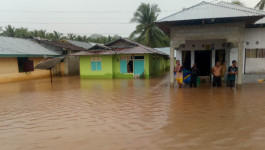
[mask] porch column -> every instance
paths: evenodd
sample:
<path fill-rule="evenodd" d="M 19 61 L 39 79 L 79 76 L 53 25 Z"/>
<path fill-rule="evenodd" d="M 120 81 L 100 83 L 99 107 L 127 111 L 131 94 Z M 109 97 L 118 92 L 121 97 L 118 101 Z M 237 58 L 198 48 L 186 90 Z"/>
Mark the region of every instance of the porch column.
<path fill-rule="evenodd" d="M 243 42 L 239 42 L 238 45 L 238 70 L 237 83 L 239 86 L 242 85 L 242 81 L 243 67 L 243 56 L 244 46 Z"/>
<path fill-rule="evenodd" d="M 174 85 L 174 50 L 175 52 L 174 44 L 170 44 L 170 86 L 173 87 Z"/>
<path fill-rule="evenodd" d="M 243 76 L 242 78 L 243 74 L 242 76 L 243 72 L 243 60 L 244 44 L 244 35 L 245 27 L 245 23 L 242 23 L 240 26 L 240 30 L 239 30 L 240 32 L 238 46 L 238 72 L 237 83 L 240 87 L 242 84 L 242 82 L 243 78 L 242 80 Z"/>

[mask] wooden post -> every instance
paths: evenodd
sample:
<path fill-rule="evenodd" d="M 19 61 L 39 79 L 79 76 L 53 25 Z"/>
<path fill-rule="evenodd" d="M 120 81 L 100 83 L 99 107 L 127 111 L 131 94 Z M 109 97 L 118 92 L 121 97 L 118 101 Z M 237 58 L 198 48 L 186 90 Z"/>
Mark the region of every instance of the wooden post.
<path fill-rule="evenodd" d="M 50 68 L 50 76 L 51 84 L 53 82 L 52 79 L 52 68 Z"/>

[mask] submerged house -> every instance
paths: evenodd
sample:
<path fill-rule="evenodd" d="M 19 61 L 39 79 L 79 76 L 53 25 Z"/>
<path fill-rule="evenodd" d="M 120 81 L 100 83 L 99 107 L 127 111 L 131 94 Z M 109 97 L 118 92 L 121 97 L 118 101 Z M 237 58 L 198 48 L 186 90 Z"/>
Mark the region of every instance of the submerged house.
<path fill-rule="evenodd" d="M 226 61 L 227 65 L 231 65 L 232 60 L 238 60 L 238 67 L 239 71 L 237 79 L 237 84 L 241 84 L 247 82 L 257 82 L 257 79 L 261 78 L 265 78 L 265 18 L 265 12 L 258 10 L 224 2 L 215 3 L 203 2 L 166 17 L 156 22 L 156 23 L 166 34 L 170 36 L 170 81 L 173 86 L 174 82 L 174 77 L 173 73 L 174 61 L 174 50 L 177 54 L 175 58 L 181 60 L 184 66 L 192 66 L 193 63 L 196 63 L 200 71 L 200 76 L 203 76 L 211 78 L 211 67 L 213 67 L 217 61 Z"/>
<path fill-rule="evenodd" d="M 40 78 L 49 77 L 50 73 L 49 71 L 45 70 L 35 70 L 34 67 L 39 63 L 46 58 L 56 57 L 61 55 L 61 53 L 50 50 L 40 45 L 34 41 L 29 39 L 24 39 L 8 37 L 4 37 L 0 36 L 0 83 L 25 80 Z"/>
<path fill-rule="evenodd" d="M 79 57 L 77 56 L 70 55 L 70 54 L 86 50 L 89 48 L 91 48 L 94 44 L 89 43 L 85 42 L 76 41 L 68 40 L 53 41 L 47 40 L 41 40 L 36 39 L 37 42 L 47 48 L 51 50 L 53 50 L 62 53 L 65 57 L 61 63 L 56 66 L 53 70 L 53 72 L 55 75 L 62 76 L 66 76 L 79 75 Z"/>
<path fill-rule="evenodd" d="M 81 78 L 126 78 L 130 79 L 142 77 L 147 78 L 154 76 L 166 70 L 169 66 L 169 62 L 168 55 L 162 52 L 142 45 L 126 39 L 121 38 L 105 45 L 101 45 L 99 44 L 95 45 L 86 51 L 82 51 L 71 55 L 76 56 L 80 56 L 80 74 Z"/>

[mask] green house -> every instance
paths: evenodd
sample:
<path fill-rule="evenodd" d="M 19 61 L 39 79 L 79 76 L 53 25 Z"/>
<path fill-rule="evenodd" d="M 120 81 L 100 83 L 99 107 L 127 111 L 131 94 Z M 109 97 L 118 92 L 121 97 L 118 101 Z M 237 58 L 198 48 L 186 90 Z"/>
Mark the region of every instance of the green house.
<path fill-rule="evenodd" d="M 92 47 L 85 51 L 79 52 L 71 55 L 80 56 L 80 74 L 81 78 L 124 78 L 128 79 L 139 78 L 149 78 L 155 76 L 164 72 L 169 68 L 169 62 L 168 55 L 162 52 L 142 45 L 126 39 L 121 38 L 105 45 L 98 44 Z"/>

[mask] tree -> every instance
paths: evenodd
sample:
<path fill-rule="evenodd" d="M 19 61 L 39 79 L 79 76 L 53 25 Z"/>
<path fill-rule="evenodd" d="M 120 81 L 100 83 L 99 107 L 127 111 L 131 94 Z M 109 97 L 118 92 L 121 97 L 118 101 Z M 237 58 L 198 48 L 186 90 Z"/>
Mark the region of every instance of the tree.
<path fill-rule="evenodd" d="M 53 40 L 60 40 L 62 38 L 63 34 L 56 31 L 53 31 L 54 37 L 55 39 Z"/>
<path fill-rule="evenodd" d="M 15 37 L 15 28 L 10 25 L 9 25 L 5 27 L 5 29 L 2 34 L 3 36 L 14 37 Z"/>
<path fill-rule="evenodd" d="M 46 38 L 47 37 L 46 33 L 47 35 L 46 30 L 38 30 L 38 37 L 42 38 Z"/>
<path fill-rule="evenodd" d="M 242 6 L 244 6 L 244 5 L 241 1 L 237 0 L 234 0 L 230 3 Z"/>
<path fill-rule="evenodd" d="M 30 31 L 29 33 L 27 28 L 20 27 L 22 28 L 19 28 L 15 29 L 15 37 L 22 38 L 29 38 L 30 34 Z"/>
<path fill-rule="evenodd" d="M 67 36 L 69 40 L 75 40 L 76 39 L 76 35 L 75 35 L 72 33 L 68 33 Z"/>
<path fill-rule="evenodd" d="M 164 34 L 162 30 L 161 30 L 155 25 L 155 21 L 157 21 L 157 18 L 160 12 L 160 10 L 158 7 L 158 5 L 154 4 L 153 5 L 142 3 L 138 8 L 134 14 L 133 17 L 130 22 L 133 23 L 138 23 L 138 25 L 136 27 L 135 31 L 132 32 L 130 36 L 130 39 L 135 40 L 135 41 L 150 47 L 156 47 L 167 46 L 169 45 L 169 41 L 165 34 Z"/>
<path fill-rule="evenodd" d="M 262 10 L 263 10 L 265 5 L 265 0 L 260 0 L 256 6 L 254 7 L 259 9 Z"/>
<path fill-rule="evenodd" d="M 38 37 L 38 30 L 34 30 L 30 32 L 30 35 L 33 37 Z"/>

